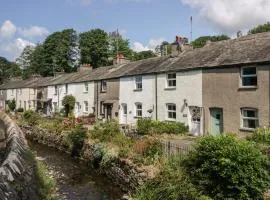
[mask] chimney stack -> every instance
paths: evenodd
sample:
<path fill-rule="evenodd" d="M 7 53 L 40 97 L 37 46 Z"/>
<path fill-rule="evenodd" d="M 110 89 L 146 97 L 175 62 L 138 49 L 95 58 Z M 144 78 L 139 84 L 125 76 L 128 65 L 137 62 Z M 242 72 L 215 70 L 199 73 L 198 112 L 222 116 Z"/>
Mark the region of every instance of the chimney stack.
<path fill-rule="evenodd" d="M 92 68 L 91 64 L 81 64 L 79 68 L 79 71 L 91 71 L 93 67 Z"/>

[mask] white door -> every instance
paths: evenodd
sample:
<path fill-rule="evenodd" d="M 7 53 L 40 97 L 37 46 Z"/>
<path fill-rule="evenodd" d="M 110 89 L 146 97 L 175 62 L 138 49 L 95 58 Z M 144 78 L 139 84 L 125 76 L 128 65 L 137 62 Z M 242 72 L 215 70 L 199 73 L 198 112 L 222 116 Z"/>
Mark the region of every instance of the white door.
<path fill-rule="evenodd" d="M 122 112 L 121 116 L 122 118 L 122 122 L 123 124 L 127 124 L 127 104 L 123 103 L 122 106 Z"/>
<path fill-rule="evenodd" d="M 80 112 L 80 104 L 81 103 L 77 102 L 75 104 L 75 117 L 78 117 Z"/>
<path fill-rule="evenodd" d="M 195 106 L 191 106 L 189 107 L 190 115 L 191 124 L 190 122 L 191 127 L 190 125 L 189 129 L 191 130 L 189 130 L 191 134 L 195 136 L 199 136 L 201 131 L 200 132 L 201 128 L 201 109 L 199 107 Z"/>

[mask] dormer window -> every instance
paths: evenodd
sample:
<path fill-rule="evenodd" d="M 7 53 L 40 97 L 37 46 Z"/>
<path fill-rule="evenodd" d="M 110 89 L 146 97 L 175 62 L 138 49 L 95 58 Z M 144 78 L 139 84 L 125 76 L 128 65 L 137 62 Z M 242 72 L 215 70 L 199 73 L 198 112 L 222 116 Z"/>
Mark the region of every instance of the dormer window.
<path fill-rule="evenodd" d="M 241 70 L 241 86 L 244 87 L 256 87 L 257 85 L 257 71 L 256 67 L 243 67 Z"/>

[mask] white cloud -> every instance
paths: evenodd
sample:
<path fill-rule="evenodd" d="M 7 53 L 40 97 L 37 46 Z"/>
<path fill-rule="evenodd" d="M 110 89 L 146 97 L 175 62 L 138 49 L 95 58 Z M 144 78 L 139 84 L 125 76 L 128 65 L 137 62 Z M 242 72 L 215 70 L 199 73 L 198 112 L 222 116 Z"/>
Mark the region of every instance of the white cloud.
<path fill-rule="evenodd" d="M 154 51 L 156 47 L 156 46 L 160 45 L 164 40 L 165 42 L 165 38 L 161 37 L 157 39 L 150 39 L 147 45 L 144 46 L 142 43 L 138 42 L 134 42 L 133 45 L 132 49 L 136 52 L 145 51 L 151 50 Z"/>
<path fill-rule="evenodd" d="M 199 11 L 200 15 L 207 19 L 211 24 L 220 31 L 228 33 L 235 33 L 239 30 L 243 30 L 245 31 L 259 24 L 262 24 L 270 20 L 270 0 L 180 0 L 185 4 L 189 5 L 190 7 L 195 9 Z"/>
<path fill-rule="evenodd" d="M 17 28 L 16 27 L 10 20 L 6 20 L 2 25 L 0 28 L 0 38 L 9 38 L 13 37 L 16 32 Z"/>
<path fill-rule="evenodd" d="M 27 40 L 25 40 L 21 38 L 18 38 L 4 46 L 2 46 L 2 48 L 0 50 L 8 52 L 13 58 L 12 58 L 14 61 L 16 57 L 18 57 L 26 46 L 35 46 L 35 44 Z"/>
<path fill-rule="evenodd" d="M 25 37 L 31 38 L 32 37 L 41 37 L 45 36 L 49 34 L 49 32 L 45 27 L 37 26 L 32 26 L 28 28 L 19 29 L 20 34 L 21 34 Z"/>

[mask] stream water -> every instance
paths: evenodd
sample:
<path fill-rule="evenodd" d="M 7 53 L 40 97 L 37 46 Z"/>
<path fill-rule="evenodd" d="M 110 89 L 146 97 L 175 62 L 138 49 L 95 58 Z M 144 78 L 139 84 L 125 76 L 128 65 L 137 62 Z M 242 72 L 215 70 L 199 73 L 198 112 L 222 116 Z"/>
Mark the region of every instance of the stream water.
<path fill-rule="evenodd" d="M 105 177 L 96 173 L 94 170 L 87 166 L 85 162 L 70 157 L 70 156 L 52 148 L 47 147 L 47 146 L 28 141 L 30 147 L 37 155 L 37 159 L 42 161 L 47 167 L 50 176 L 56 181 L 57 185 L 57 193 L 60 198 L 64 200 L 119 200 L 124 195 L 119 188 L 115 186 Z"/>

